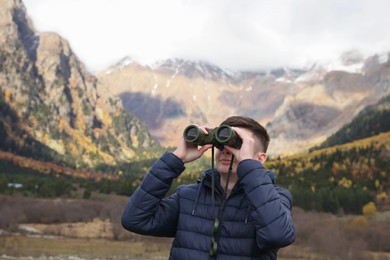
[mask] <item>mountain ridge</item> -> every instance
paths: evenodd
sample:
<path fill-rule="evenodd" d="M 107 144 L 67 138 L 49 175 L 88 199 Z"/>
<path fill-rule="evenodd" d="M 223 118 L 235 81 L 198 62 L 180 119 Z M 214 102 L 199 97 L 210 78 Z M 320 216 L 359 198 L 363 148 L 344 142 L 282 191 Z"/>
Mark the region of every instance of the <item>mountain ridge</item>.
<path fill-rule="evenodd" d="M 215 126 L 228 116 L 237 114 L 253 117 L 268 128 L 272 137 L 269 154 L 286 154 L 304 151 L 324 140 L 364 108 L 378 100 L 378 96 L 389 92 L 389 62 L 385 55 L 375 55 L 365 59 L 355 52 L 345 54 L 339 63 L 350 71 L 328 70 L 336 66 L 317 64 L 306 69 L 280 68 L 263 71 L 230 71 L 205 62 L 180 59 L 170 59 L 157 62 L 152 65 L 142 65 L 128 58 L 124 58 L 115 65 L 95 75 L 90 74 L 82 63 L 72 51 L 67 41 L 56 34 L 47 32 L 37 33 L 28 19 L 23 3 L 18 0 L 7 0 L 7 7 L 1 10 L 1 31 L 0 38 L 2 45 L 0 56 L 2 61 L 0 77 L 3 94 L 2 101 L 15 111 L 16 115 L 23 124 L 24 132 L 59 155 L 76 159 L 75 166 L 86 166 L 99 163 L 115 164 L 117 160 L 126 161 L 135 159 L 141 150 L 157 145 L 156 138 L 164 147 L 174 146 L 186 125 L 194 123 Z M 9 133 L 10 121 L 3 117 L 3 132 Z M 10 135 L 9 139 L 23 143 L 23 139 Z"/>
<path fill-rule="evenodd" d="M 329 135 L 333 133 L 366 106 L 376 102 L 379 95 L 389 93 L 390 89 L 387 81 L 390 73 L 389 68 L 388 54 L 375 55 L 364 59 L 356 51 L 341 56 L 340 61 L 322 65 L 317 64 L 305 69 L 282 68 L 265 71 L 228 71 L 205 62 L 176 59 L 163 60 L 151 65 L 142 65 L 133 60 L 127 64 L 122 62 L 121 66 L 113 66 L 96 74 L 99 80 L 125 103 L 135 103 L 135 94 L 141 99 L 136 108 L 127 106 L 128 111 L 133 112 L 151 129 L 151 133 L 165 146 L 173 146 L 185 125 L 192 123 L 218 125 L 226 116 L 239 114 L 252 117 L 268 127 L 272 137 L 270 154 L 284 154 L 304 151 L 321 142 Z M 180 111 L 174 117 L 149 114 L 145 117 L 146 109 L 161 110 L 161 105 L 168 101 L 172 104 L 176 103 Z M 155 104 L 160 104 L 160 109 L 156 109 Z M 147 103 L 152 97 L 155 102 Z M 157 127 L 155 121 L 159 122 Z"/>

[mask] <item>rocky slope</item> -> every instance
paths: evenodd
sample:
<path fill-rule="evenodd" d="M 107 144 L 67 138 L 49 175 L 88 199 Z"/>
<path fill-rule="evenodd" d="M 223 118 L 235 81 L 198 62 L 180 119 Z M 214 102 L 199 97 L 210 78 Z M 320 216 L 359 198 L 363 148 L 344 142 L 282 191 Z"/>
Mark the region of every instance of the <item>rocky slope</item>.
<path fill-rule="evenodd" d="M 2 6 L 0 12 L 0 130 L 2 134 L 1 149 L 34 157 L 38 152 L 37 143 L 40 148 L 45 147 L 47 154 L 40 154 L 40 159 L 52 160 L 77 167 L 92 168 L 102 164 L 113 165 L 121 162 L 134 160 L 142 149 L 156 146 L 157 142 L 150 136 L 147 130 L 139 120 L 124 110 L 120 99 L 114 96 L 88 72 L 83 64 L 72 51 L 67 41 L 54 33 L 44 33 L 36 32 L 31 22 L 27 17 L 25 8 L 20 0 L 2 0 Z"/>
<path fill-rule="evenodd" d="M 305 80 L 296 80 L 293 92 L 286 96 L 283 103 L 279 108 L 269 126 L 275 141 L 274 146 L 277 150 L 282 150 L 286 147 L 296 151 L 295 147 L 305 150 L 312 146 L 320 143 L 343 126 L 351 121 L 361 110 L 370 105 L 375 103 L 381 98 L 390 93 L 390 64 L 387 57 L 381 59 L 376 55 L 367 59 L 361 65 L 359 70 L 352 72 L 337 70 L 328 70 L 321 68 L 324 72 L 311 79 Z"/>
<path fill-rule="evenodd" d="M 390 65 L 387 55 L 375 56 L 365 59 L 356 52 L 350 52 L 345 54 L 332 64 L 317 64 L 305 69 L 296 69 L 282 68 L 268 71 L 236 72 L 228 71 L 203 62 L 176 59 L 162 61 L 152 65 L 140 65 L 127 57 L 114 66 L 97 74 L 98 79 L 117 96 L 120 97 L 126 109 L 139 117 L 149 128 L 152 134 L 164 145 L 174 145 L 185 126 L 191 123 L 217 125 L 227 116 L 239 114 L 252 117 L 267 126 L 272 136 L 270 154 L 289 154 L 303 151 L 314 145 L 318 144 L 350 120 L 363 108 L 377 101 L 384 95 L 390 92 L 389 80 L 390 74 Z"/>

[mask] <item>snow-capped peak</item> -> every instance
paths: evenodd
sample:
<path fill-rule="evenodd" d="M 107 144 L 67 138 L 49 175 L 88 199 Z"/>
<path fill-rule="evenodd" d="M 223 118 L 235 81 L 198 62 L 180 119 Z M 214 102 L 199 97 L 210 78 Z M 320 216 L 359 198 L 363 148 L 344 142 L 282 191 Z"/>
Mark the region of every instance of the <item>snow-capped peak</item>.
<path fill-rule="evenodd" d="M 148 66 L 153 70 L 161 70 L 172 73 L 173 76 L 176 76 L 178 74 L 182 74 L 188 77 L 194 77 L 198 76 L 203 77 L 209 79 L 217 79 L 230 80 L 240 74 L 229 70 L 225 70 L 207 62 L 190 60 L 178 59 L 168 59 L 166 60 L 158 61 Z"/>
<path fill-rule="evenodd" d="M 123 68 L 135 62 L 131 57 L 126 56 L 126 57 L 119 61 L 116 65 L 117 66 L 120 68 Z"/>

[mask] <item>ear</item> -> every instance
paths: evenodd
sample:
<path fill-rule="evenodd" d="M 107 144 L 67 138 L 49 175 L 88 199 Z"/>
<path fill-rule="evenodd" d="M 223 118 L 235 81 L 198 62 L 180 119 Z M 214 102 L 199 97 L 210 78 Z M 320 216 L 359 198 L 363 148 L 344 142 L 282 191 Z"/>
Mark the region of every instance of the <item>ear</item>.
<path fill-rule="evenodd" d="M 262 152 L 260 152 L 256 154 L 256 160 L 257 160 L 263 164 L 265 163 L 263 162 L 265 162 L 267 158 L 267 154 Z"/>

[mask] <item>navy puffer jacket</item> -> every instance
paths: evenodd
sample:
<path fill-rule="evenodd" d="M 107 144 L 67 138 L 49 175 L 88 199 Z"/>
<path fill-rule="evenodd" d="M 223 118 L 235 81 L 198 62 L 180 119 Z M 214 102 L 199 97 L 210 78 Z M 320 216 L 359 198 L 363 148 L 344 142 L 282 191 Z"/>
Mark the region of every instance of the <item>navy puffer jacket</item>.
<path fill-rule="evenodd" d="M 180 175 L 185 169 L 182 161 L 171 153 L 165 153 L 154 165 L 129 200 L 122 217 L 122 224 L 125 229 L 140 234 L 158 236 L 175 237 L 170 254 L 170 259 L 184 260 L 221 259 L 277 259 L 277 250 L 292 243 L 295 239 L 295 232 L 291 215 L 292 202 L 291 195 L 287 190 L 274 185 L 274 174 L 266 170 L 259 161 L 251 160 L 245 160 L 239 163 L 237 170 L 239 180 L 226 200 L 225 208 L 220 216 L 220 222 L 217 254 L 215 258 L 210 257 L 210 249 L 215 218 L 220 214 L 220 208 L 223 198 L 223 190 L 219 182 L 219 174 L 212 170 L 204 171 L 202 180 L 194 184 L 180 186 L 174 194 L 168 197 L 164 198 L 169 189 L 174 178 Z M 215 174 L 215 205 L 212 204 L 211 174 Z"/>

